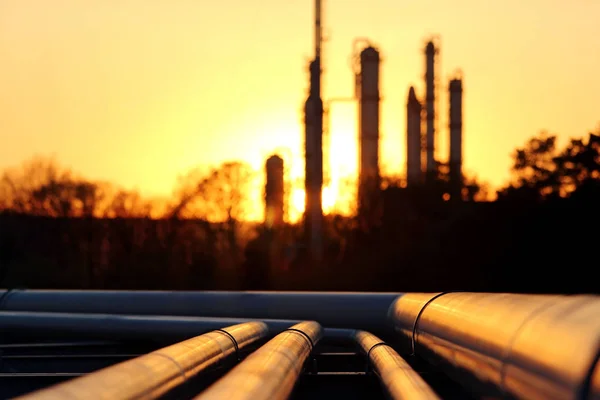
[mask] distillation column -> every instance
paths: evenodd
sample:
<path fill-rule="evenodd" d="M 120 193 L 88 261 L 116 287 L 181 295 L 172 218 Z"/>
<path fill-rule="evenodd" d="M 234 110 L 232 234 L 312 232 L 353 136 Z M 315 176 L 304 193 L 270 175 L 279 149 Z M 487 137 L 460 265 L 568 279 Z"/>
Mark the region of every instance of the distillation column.
<path fill-rule="evenodd" d="M 451 80 L 449 84 L 449 94 L 450 98 L 449 113 L 450 143 L 450 151 L 449 158 L 451 190 L 451 198 L 456 199 L 460 199 L 463 185 L 462 166 L 462 101 L 463 93 L 462 80 L 458 78 Z"/>
<path fill-rule="evenodd" d="M 284 222 L 284 160 L 275 154 L 267 159 L 265 168 L 266 168 L 265 203 L 265 224 L 267 228 L 272 229 L 270 228 L 278 229 L 282 227 Z"/>
<path fill-rule="evenodd" d="M 425 51 L 426 59 L 426 72 L 425 76 L 426 90 L 426 143 L 425 147 L 426 153 L 426 177 L 427 183 L 431 183 L 436 174 L 436 164 L 434 155 L 435 145 L 435 77 L 434 73 L 436 49 L 433 42 L 431 41 L 427 43 Z"/>
<path fill-rule="evenodd" d="M 407 104 L 406 150 L 406 160 L 407 182 L 408 187 L 412 187 L 421 183 L 422 176 L 421 163 L 421 112 L 422 108 L 420 103 L 416 96 L 414 88 L 411 86 L 409 90 Z"/>
<path fill-rule="evenodd" d="M 379 125 L 380 113 L 379 104 L 380 100 L 379 87 L 379 79 L 380 57 L 379 52 L 373 47 L 369 46 L 360 53 L 360 74 L 358 82 L 359 118 L 359 184 L 358 191 L 359 213 L 364 215 L 367 210 L 373 210 L 380 183 L 379 162 Z"/>
<path fill-rule="evenodd" d="M 320 262 L 322 257 L 323 245 L 323 221 L 322 198 L 323 174 L 323 102 L 321 96 L 321 77 L 322 73 L 321 66 L 322 38 L 322 0 L 315 0 L 314 38 L 315 52 L 315 58 L 309 65 L 310 82 L 309 96 L 305 104 L 305 183 L 306 203 L 304 219 L 305 225 L 305 235 L 310 255 L 313 261 Z"/>
<path fill-rule="evenodd" d="M 306 199 L 305 222 L 305 233 L 308 239 L 308 245 L 312 258 L 316 261 L 320 260 L 322 253 L 322 232 L 323 220 L 322 201 L 323 167 L 322 135 L 323 129 L 323 104 L 320 94 L 320 62 L 318 58 L 310 63 L 310 93 L 305 105 L 305 187 Z"/>

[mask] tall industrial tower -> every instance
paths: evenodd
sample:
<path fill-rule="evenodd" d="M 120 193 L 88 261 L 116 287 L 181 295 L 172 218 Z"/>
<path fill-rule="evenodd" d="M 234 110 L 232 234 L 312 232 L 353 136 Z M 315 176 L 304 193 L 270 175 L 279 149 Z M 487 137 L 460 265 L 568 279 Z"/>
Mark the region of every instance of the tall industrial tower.
<path fill-rule="evenodd" d="M 380 53 L 374 47 L 369 46 L 360 52 L 360 74 L 357 80 L 359 108 L 359 182 L 358 191 L 359 215 L 374 209 L 376 198 L 380 185 L 379 156 L 379 144 L 380 96 L 379 85 Z"/>
<path fill-rule="evenodd" d="M 278 229 L 282 227 L 284 222 L 284 172 L 284 160 L 275 154 L 267 159 L 265 167 L 266 171 L 265 200 L 265 224 L 267 228 L 274 229 Z"/>
<path fill-rule="evenodd" d="M 415 89 L 411 86 L 409 90 L 407 103 L 406 136 L 406 160 L 407 182 L 409 188 L 422 183 L 421 152 L 421 115 L 422 107 L 416 96 Z"/>
<path fill-rule="evenodd" d="M 459 75 L 457 78 L 451 80 L 449 84 L 449 115 L 450 147 L 449 162 L 450 172 L 451 194 L 451 199 L 460 199 L 463 185 L 462 166 L 462 118 L 463 88 L 462 79 Z"/>
<path fill-rule="evenodd" d="M 321 72 L 322 27 L 321 23 L 322 11 L 322 0 L 315 0 L 315 30 L 314 34 L 315 48 L 315 56 L 309 67 L 310 77 L 310 84 L 309 95 L 305 105 L 305 183 L 306 203 L 304 219 L 305 225 L 305 231 L 308 241 L 308 246 L 312 259 L 319 262 L 322 256 L 323 246 L 323 222 L 322 199 L 323 171 L 323 103 L 321 95 Z"/>
<path fill-rule="evenodd" d="M 435 178 L 436 172 L 436 163 L 434 154 L 435 150 L 435 63 L 435 58 L 438 51 L 433 42 L 429 41 L 426 46 L 425 50 L 426 60 L 426 69 L 425 78 L 426 94 L 425 98 L 426 106 L 426 136 L 425 140 L 426 164 L 426 182 L 429 183 Z"/>

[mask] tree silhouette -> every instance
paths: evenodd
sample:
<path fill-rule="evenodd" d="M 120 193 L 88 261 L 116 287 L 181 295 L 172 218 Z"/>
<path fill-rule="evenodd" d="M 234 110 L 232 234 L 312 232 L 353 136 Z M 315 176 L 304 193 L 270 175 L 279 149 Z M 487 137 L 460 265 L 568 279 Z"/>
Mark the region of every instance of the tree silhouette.
<path fill-rule="evenodd" d="M 150 201 L 142 198 L 140 194 L 136 191 L 130 191 L 122 189 L 118 189 L 111 197 L 102 214 L 107 217 L 126 218 L 146 218 L 151 216 L 154 206 L 154 204 Z"/>
<path fill-rule="evenodd" d="M 556 136 L 550 136 L 543 131 L 539 136 L 530 139 L 524 147 L 516 150 L 513 156 L 513 165 L 511 171 L 513 175 L 513 182 L 498 192 L 499 198 L 525 199 L 537 201 L 553 197 L 567 197 L 572 193 L 584 186 L 595 185 L 600 179 L 600 136 L 590 133 L 588 140 L 578 139 L 572 139 L 561 152 L 556 148 Z"/>
<path fill-rule="evenodd" d="M 559 156 L 555 157 L 556 172 L 562 186 L 562 191 L 565 195 L 574 192 L 580 188 L 590 184 L 597 184 L 600 180 L 600 136 L 590 133 L 587 142 L 582 139 L 572 139 Z"/>
<path fill-rule="evenodd" d="M 239 241 L 240 233 L 240 222 L 246 218 L 251 204 L 249 197 L 252 182 L 255 177 L 253 170 L 245 163 L 235 161 L 224 163 L 206 173 L 198 169 L 193 170 L 180 180 L 175 196 L 177 200 L 170 213 L 170 218 L 198 218 L 216 223 L 216 228 L 224 234 L 223 242 L 218 240 L 216 244 L 221 261 L 230 267 L 239 266 L 242 253 L 242 245 Z"/>
<path fill-rule="evenodd" d="M 18 213 L 56 217 L 78 217 L 95 215 L 103 198 L 103 194 L 98 184 L 86 181 L 75 177 L 70 170 L 59 167 L 53 159 L 37 157 L 23 164 L 22 168 L 5 171 L 0 181 L 0 195 L 3 200 L 2 209 Z"/>
<path fill-rule="evenodd" d="M 249 193 L 254 174 L 251 168 L 245 163 L 234 161 L 225 163 L 205 173 L 198 169 L 191 170 L 185 177 L 180 178 L 175 194 L 176 202 L 171 209 L 170 216 L 177 217 L 200 218 L 217 222 L 234 223 L 243 219 L 247 216 L 250 204 Z"/>

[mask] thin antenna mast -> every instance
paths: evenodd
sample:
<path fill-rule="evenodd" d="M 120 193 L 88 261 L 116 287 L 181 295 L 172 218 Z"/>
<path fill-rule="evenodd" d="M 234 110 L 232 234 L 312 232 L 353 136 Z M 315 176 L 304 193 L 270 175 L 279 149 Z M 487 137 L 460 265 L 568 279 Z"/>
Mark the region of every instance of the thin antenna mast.
<path fill-rule="evenodd" d="M 322 47 L 323 38 L 322 31 L 322 0 L 315 0 L 315 62 L 318 69 L 318 73 L 317 82 L 318 85 L 316 94 L 321 98 L 322 90 L 321 91 L 322 73 L 321 65 Z"/>
<path fill-rule="evenodd" d="M 322 27 L 321 23 L 322 15 L 322 0 L 315 0 L 315 58 L 320 59 L 321 55 L 322 39 Z"/>

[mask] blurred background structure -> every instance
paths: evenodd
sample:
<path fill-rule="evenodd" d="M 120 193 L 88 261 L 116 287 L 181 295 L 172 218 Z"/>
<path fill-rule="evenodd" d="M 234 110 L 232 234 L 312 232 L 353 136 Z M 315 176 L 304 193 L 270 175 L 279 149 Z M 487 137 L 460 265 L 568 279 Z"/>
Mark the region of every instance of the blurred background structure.
<path fill-rule="evenodd" d="M 325 50 L 331 35 L 324 3 L 315 0 L 310 17 L 310 54 L 303 95 L 303 141 L 293 148 L 268 141 L 257 170 L 243 160 L 227 160 L 209 167 L 203 159 L 201 166 L 180 177 L 170 198 L 156 199 L 105 181 L 85 178 L 51 158 L 35 157 L 21 166 L 5 170 L 0 181 L 0 277 L 4 286 L 73 288 L 184 289 L 297 289 L 427 291 L 463 289 L 477 291 L 596 292 L 586 258 L 598 239 L 596 211 L 600 179 L 599 130 L 591 130 L 588 136 L 561 141 L 556 134 L 541 132 L 513 150 L 508 183 L 492 188 L 464 166 L 469 143 L 489 134 L 465 125 L 478 105 L 492 100 L 474 97 L 477 71 L 457 69 L 448 79 L 442 79 L 444 59 L 458 60 L 451 48 L 443 53 L 440 36 L 428 35 L 421 46 L 418 37 L 414 39 L 418 67 L 412 68 L 408 53 L 403 64 L 412 71 L 420 69 L 413 84 L 390 86 L 400 71 L 387 72 L 386 47 L 368 37 L 353 38 L 346 86 L 354 88 L 354 94 L 326 93 L 326 82 L 342 79 L 343 73 L 330 67 L 339 61 L 338 53 Z M 356 144 L 357 152 L 332 144 L 331 132 L 338 130 L 335 107 L 351 106 L 357 115 L 343 119 L 351 129 L 342 130 L 348 142 Z M 387 130 L 382 113 L 388 100 L 384 95 L 400 97 L 404 106 L 393 111 L 406 118 L 402 128 Z M 340 178 L 339 154 L 355 157 L 357 176 L 347 180 Z M 386 147 L 391 137 L 403 146 Z M 393 162 L 384 162 L 384 154 L 393 155 Z M 466 61 L 472 54 L 462 52 Z"/>

